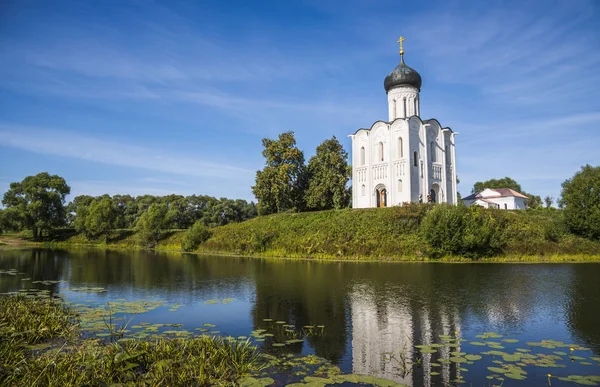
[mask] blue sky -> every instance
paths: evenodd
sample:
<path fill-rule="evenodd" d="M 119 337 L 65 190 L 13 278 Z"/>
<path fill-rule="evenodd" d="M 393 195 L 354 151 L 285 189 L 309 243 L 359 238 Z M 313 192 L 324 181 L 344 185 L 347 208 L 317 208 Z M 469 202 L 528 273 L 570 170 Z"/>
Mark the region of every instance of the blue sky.
<path fill-rule="evenodd" d="M 7 191 L 9 183 L 44 170 L 65 177 L 74 194 L 207 194 L 211 196 L 250 199 L 256 170 L 263 168 L 261 140 L 292 129 L 308 161 L 321 141 L 335 135 L 350 152 L 349 134 L 387 116 L 387 101 L 383 85 L 383 78 L 398 64 L 397 36 L 405 36 L 405 61 L 422 74 L 421 117 L 435 118 L 459 133 L 457 147 L 459 191 L 466 196 L 475 181 L 508 176 L 517 180 L 527 192 L 558 197 L 561 183 L 585 164 L 600 165 L 600 29 L 600 3 L 593 1 L 353 1 L 143 1 L 19 0 L 0 3 L 0 193 Z"/>

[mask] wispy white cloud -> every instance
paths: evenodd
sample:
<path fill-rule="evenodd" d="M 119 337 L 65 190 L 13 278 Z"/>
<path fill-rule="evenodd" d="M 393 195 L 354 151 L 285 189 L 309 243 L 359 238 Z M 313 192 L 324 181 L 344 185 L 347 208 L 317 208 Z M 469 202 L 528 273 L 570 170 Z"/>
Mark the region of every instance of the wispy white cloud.
<path fill-rule="evenodd" d="M 150 170 L 180 175 L 248 181 L 248 176 L 253 176 L 254 171 L 247 168 L 204 160 L 189 156 L 166 152 L 117 141 L 100 139 L 70 131 L 0 124 L 0 144 L 5 147 L 10 147 L 32 152 L 72 158 L 105 164 Z"/>

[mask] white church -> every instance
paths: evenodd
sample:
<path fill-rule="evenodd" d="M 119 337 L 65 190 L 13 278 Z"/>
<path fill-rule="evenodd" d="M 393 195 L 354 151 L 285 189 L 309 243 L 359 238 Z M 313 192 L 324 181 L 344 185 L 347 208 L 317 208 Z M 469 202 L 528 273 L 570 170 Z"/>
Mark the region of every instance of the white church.
<path fill-rule="evenodd" d="M 388 121 L 376 121 L 369 129 L 361 128 L 352 135 L 352 156 L 353 208 L 363 208 L 396 206 L 408 202 L 432 202 L 457 204 L 457 197 L 455 159 L 455 137 L 458 133 L 444 127 L 435 119 L 421 120 L 420 115 L 420 91 L 422 80 L 419 73 L 405 64 L 401 36 L 400 41 L 400 64 L 383 80 L 388 99 Z"/>

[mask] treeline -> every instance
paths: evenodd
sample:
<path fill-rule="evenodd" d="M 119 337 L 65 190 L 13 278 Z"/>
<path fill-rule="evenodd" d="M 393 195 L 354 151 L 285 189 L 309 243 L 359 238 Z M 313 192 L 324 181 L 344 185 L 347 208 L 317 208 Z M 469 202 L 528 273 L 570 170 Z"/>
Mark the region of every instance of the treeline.
<path fill-rule="evenodd" d="M 185 196 L 172 194 L 165 196 L 158 196 L 146 195 L 134 197 L 127 195 L 104 195 L 96 197 L 81 195 L 74 198 L 66 207 L 66 224 L 82 231 L 91 227 L 85 225 L 92 223 L 97 218 L 103 216 L 117 229 L 133 229 L 141 216 L 153 205 L 164 205 L 167 210 L 165 215 L 169 220 L 170 227 L 174 229 L 185 229 L 189 228 L 198 221 L 209 227 L 221 226 L 229 223 L 243 221 L 257 216 L 256 205 L 252 202 L 222 198 L 218 199 L 214 197 L 203 195 L 195 195 Z"/>
<path fill-rule="evenodd" d="M 206 227 L 222 226 L 234 222 L 240 222 L 257 216 L 257 206 L 252 202 L 223 198 L 219 199 L 203 195 L 192 195 L 188 196 L 176 195 L 158 196 L 146 195 L 135 197 L 128 195 L 104 195 L 96 197 L 85 195 L 77 196 L 65 206 L 65 198 L 70 192 L 70 188 L 62 177 L 44 172 L 37 175 L 26 177 L 23 181 L 11 183 L 10 188 L 3 196 L 4 209 L 0 211 L 0 232 L 30 230 L 35 241 L 51 234 L 58 227 L 71 227 L 89 239 L 108 238 L 113 231 L 120 229 L 135 229 L 142 237 L 144 244 L 150 246 L 156 243 L 164 231 L 170 229 L 187 229 L 196 224 Z"/>

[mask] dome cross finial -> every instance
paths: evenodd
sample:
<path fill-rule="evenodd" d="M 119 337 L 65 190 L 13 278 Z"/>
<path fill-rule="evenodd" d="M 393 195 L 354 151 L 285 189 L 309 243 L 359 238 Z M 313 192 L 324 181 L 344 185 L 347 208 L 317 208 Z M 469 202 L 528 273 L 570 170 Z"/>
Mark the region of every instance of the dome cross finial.
<path fill-rule="evenodd" d="M 405 39 L 404 37 L 400 36 L 400 39 L 399 37 L 398 42 L 400 46 L 399 52 L 402 57 L 404 54 L 403 46 L 403 42 Z"/>

